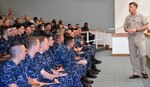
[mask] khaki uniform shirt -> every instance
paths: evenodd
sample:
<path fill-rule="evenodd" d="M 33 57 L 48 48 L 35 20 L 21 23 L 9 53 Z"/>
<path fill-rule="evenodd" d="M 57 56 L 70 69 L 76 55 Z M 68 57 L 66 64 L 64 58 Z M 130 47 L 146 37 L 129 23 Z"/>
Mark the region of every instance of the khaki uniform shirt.
<path fill-rule="evenodd" d="M 139 13 L 138 13 L 134 16 L 131 15 L 131 13 L 128 17 L 127 15 L 124 25 L 124 28 L 127 29 L 136 29 L 141 27 L 147 24 L 148 24 L 148 22 L 146 18 L 146 17 Z M 144 31 L 138 31 L 140 32 L 136 32 L 132 34 L 129 34 L 128 38 L 130 42 L 131 41 L 136 41 L 134 42 L 138 41 L 136 42 L 143 40 L 145 38 L 144 33 Z"/>

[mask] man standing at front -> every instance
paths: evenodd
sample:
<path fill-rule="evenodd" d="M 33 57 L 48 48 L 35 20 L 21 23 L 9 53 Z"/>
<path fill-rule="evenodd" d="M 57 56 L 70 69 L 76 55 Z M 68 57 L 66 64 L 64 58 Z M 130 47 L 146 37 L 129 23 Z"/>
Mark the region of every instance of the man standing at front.
<path fill-rule="evenodd" d="M 127 17 L 124 24 L 124 28 L 126 32 L 128 32 L 129 48 L 130 57 L 131 63 L 133 70 L 133 75 L 128 78 L 131 79 L 139 78 L 142 73 L 143 78 L 148 79 L 148 76 L 145 70 L 145 55 L 146 55 L 144 43 L 145 40 L 144 31 L 148 29 L 148 23 L 146 19 L 146 17 L 145 17 L 141 14 L 137 12 L 138 4 L 136 2 L 133 2 L 129 3 L 129 9 L 130 15 L 128 16 Z"/>

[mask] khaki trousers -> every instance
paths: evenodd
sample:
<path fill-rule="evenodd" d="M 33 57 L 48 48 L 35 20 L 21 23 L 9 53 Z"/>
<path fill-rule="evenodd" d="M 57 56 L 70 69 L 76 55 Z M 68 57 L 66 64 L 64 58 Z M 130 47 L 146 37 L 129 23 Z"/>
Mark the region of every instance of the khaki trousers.
<path fill-rule="evenodd" d="M 145 69 L 146 65 L 146 59 L 145 54 L 146 56 L 145 44 L 145 40 L 140 41 L 136 42 L 132 40 L 129 40 L 129 50 L 131 63 L 133 70 L 133 74 L 138 75 L 140 75 L 142 73 L 146 73 Z"/>

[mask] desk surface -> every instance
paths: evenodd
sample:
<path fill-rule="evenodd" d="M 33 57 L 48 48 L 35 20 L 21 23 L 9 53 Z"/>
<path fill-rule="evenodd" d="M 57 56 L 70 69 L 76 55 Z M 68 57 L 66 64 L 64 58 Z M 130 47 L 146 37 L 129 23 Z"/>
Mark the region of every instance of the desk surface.
<path fill-rule="evenodd" d="M 128 33 L 112 33 L 112 37 L 128 37 Z"/>

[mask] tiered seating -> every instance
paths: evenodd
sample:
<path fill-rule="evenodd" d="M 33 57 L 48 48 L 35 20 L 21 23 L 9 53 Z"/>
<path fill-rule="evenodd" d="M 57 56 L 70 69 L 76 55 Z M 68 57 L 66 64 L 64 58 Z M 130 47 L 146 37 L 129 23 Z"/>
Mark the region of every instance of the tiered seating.
<path fill-rule="evenodd" d="M 82 35 L 82 31 L 89 31 L 88 25 L 87 21 L 81 29 L 79 24 L 78 24 L 74 27 L 70 24 L 69 23 L 67 27 L 64 25 L 62 20 L 59 20 L 59 21 L 58 25 L 56 19 L 55 19 L 51 22 L 47 22 L 45 23 L 43 19 L 38 20 L 38 18 L 36 17 L 32 19 L 34 19 L 32 22 L 29 16 L 24 16 L 24 23 L 22 18 L 17 18 L 17 20 L 14 20 L 12 14 L 9 14 L 3 22 L 5 24 L 0 23 L 0 30 L 1 34 L 0 43 L 0 54 L 1 52 L 0 59 L 0 69 L 4 69 L 2 67 L 9 58 L 12 58 L 8 55 L 3 55 L 6 54 L 12 54 L 9 51 L 10 47 L 14 45 L 14 44 L 23 43 L 27 49 L 28 51 L 29 43 L 29 38 L 33 37 L 37 37 L 39 40 L 41 45 L 44 40 L 41 40 L 43 36 L 47 38 L 50 42 L 49 41 L 49 48 L 48 53 L 45 53 L 41 55 L 39 52 L 36 52 L 36 58 L 47 58 L 47 60 L 48 61 L 42 60 L 43 59 L 37 61 L 36 63 L 45 66 L 44 62 L 52 61 L 48 63 L 55 63 L 53 68 L 50 65 L 49 68 L 52 68 L 52 71 L 46 71 L 47 69 L 44 71 L 50 73 L 51 75 L 55 75 L 54 72 L 56 69 L 60 73 L 59 69 L 60 70 L 65 69 L 65 73 L 66 72 L 73 77 L 78 76 L 79 79 L 84 87 L 88 87 L 94 82 L 91 80 L 87 79 L 87 77 L 92 78 L 97 78 L 96 73 L 97 75 L 100 71 L 100 70 L 96 68 L 96 64 L 100 64 L 102 62 L 96 59 L 95 58 L 95 53 L 96 49 L 92 42 L 87 43 L 86 40 L 86 35 Z M 71 51 L 67 53 L 69 54 L 62 53 L 62 55 L 58 54 L 66 50 L 70 50 L 70 49 L 65 47 L 70 43 L 69 40 L 71 40 L 71 37 L 74 41 L 74 44 L 72 48 L 71 46 Z M 90 32 L 89 36 L 90 40 L 94 39 L 94 34 L 93 36 Z M 67 56 L 68 58 L 67 59 L 59 58 L 62 56 Z M 54 47 L 53 45 L 50 46 L 51 42 L 52 45 L 53 40 L 54 38 Z M 69 87 L 65 82 L 63 85 L 65 84 L 65 87 Z M 27 67 L 28 63 L 27 61 L 27 64 L 22 67 Z M 67 65 L 67 63 L 72 65 L 70 66 L 65 66 Z M 69 58 L 73 58 L 70 61 Z M 53 57 L 51 58 L 48 59 L 48 57 Z M 73 72 L 76 71 L 75 73 L 70 73 Z M 64 38 L 66 39 L 64 41 L 63 37 Z M 0 20 L 4 20 L 2 19 L 0 19 Z M 73 66 L 78 66 L 76 67 Z M 76 79 L 71 79 L 74 80 Z M 80 84 L 75 84 L 78 85 Z"/>

